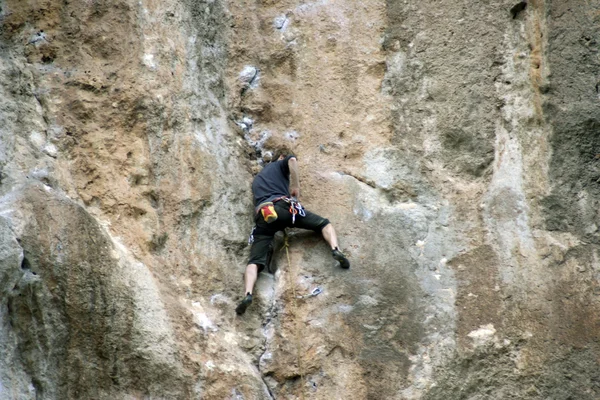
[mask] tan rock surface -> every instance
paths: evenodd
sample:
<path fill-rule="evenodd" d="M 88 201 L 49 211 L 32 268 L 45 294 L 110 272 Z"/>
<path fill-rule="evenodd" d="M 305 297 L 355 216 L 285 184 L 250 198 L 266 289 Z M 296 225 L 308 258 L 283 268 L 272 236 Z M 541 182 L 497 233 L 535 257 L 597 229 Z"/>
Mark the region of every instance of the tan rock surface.
<path fill-rule="evenodd" d="M 535 399 L 600 398 L 598 375 L 598 204 L 600 200 L 598 152 L 598 4 L 533 0 L 512 18 L 513 2 L 340 0 L 288 1 L 163 0 L 57 1 L 3 0 L 0 11 L 0 399 L 270 399 Z M 281 143 L 292 146 L 300 161 L 303 205 L 333 221 L 353 267 L 348 271 L 339 269 L 321 238 L 300 231 L 290 231 L 290 266 L 279 237 L 273 274 L 261 274 L 253 305 L 242 318 L 234 315 L 248 249 L 246 242 L 252 223 L 251 178 Z"/>

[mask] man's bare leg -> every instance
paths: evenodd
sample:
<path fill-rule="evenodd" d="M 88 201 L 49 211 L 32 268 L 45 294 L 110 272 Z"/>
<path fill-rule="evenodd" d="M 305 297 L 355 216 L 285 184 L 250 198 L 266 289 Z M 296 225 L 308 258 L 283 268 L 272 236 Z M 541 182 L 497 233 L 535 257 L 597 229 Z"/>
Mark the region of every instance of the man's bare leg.
<path fill-rule="evenodd" d="M 244 281 L 245 283 L 245 294 L 252 294 L 254 286 L 257 280 L 258 272 L 258 266 L 255 264 L 249 264 L 246 268 Z"/>
<path fill-rule="evenodd" d="M 325 240 L 330 246 L 331 250 L 335 250 L 338 246 L 338 242 L 336 233 L 334 228 L 332 224 L 330 222 L 329 224 L 325 226 L 322 230 L 322 235 Z"/>
<path fill-rule="evenodd" d="M 245 287 L 245 295 L 243 299 L 236 308 L 236 314 L 240 315 L 244 314 L 247 308 L 252 302 L 252 294 L 254 286 L 257 280 L 258 272 L 258 266 L 255 264 L 249 264 L 246 268 L 244 279 Z"/>
<path fill-rule="evenodd" d="M 330 223 L 322 229 L 322 235 L 325 240 L 329 244 L 332 251 L 332 255 L 335 260 L 339 261 L 342 268 L 347 269 L 350 267 L 350 263 L 343 253 L 339 250 L 338 245 L 338 241 L 337 236 L 332 224 Z"/>

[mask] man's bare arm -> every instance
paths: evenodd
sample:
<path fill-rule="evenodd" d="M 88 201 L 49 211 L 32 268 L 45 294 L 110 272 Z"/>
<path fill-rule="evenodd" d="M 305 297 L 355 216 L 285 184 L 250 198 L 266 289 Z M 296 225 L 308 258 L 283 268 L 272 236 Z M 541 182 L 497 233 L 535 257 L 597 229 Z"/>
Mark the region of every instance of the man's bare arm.
<path fill-rule="evenodd" d="M 299 178 L 297 160 L 294 156 L 288 160 L 288 164 L 290 172 L 290 193 L 292 197 L 299 198 L 300 192 Z"/>

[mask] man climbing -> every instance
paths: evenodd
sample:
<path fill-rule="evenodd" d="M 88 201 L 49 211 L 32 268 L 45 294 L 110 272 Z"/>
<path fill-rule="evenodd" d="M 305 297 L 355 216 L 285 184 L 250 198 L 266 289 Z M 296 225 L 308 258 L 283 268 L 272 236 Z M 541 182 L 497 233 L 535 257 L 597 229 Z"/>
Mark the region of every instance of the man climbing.
<path fill-rule="evenodd" d="M 235 310 L 238 315 L 243 314 L 252 302 L 252 293 L 258 274 L 268 265 L 270 256 L 272 252 L 272 245 L 276 232 L 281 231 L 288 227 L 296 227 L 320 232 L 331 248 L 333 258 L 339 262 L 341 267 L 347 269 L 351 266 L 349 261 L 339 249 L 336 233 L 328 219 L 319 216 L 304 209 L 297 200 L 300 194 L 297 159 L 292 155 L 281 155 L 276 161 L 266 165 L 263 169 L 255 178 L 252 185 L 255 207 L 255 226 L 251 237 L 252 245 L 249 259 L 244 278 L 245 288 L 245 296 Z"/>

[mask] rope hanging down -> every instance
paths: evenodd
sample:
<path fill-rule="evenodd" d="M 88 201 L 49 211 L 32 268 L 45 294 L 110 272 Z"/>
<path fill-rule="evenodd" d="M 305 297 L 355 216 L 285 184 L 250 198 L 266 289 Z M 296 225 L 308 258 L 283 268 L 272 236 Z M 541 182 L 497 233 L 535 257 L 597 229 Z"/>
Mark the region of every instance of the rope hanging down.
<path fill-rule="evenodd" d="M 305 381 L 301 354 L 301 322 L 298 318 L 297 311 L 298 310 L 295 284 L 292 277 L 296 275 L 293 270 L 292 272 L 289 250 L 289 238 L 286 231 L 284 231 L 284 247 L 286 251 L 286 255 L 288 264 L 288 268 L 289 284 L 292 288 L 293 308 L 292 314 L 296 323 L 295 332 L 295 340 L 296 344 L 297 360 L 300 378 L 300 399 L 305 400 L 303 386 Z"/>

